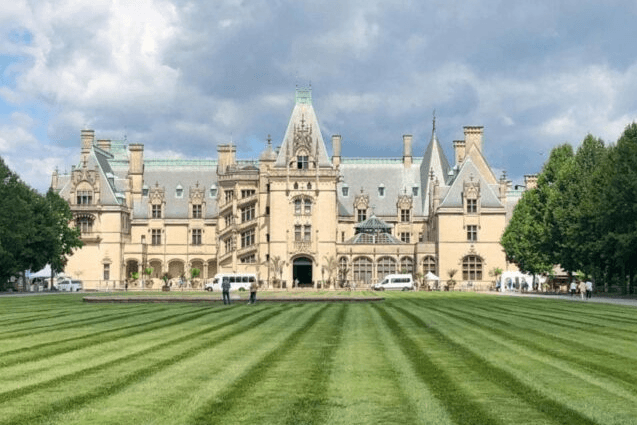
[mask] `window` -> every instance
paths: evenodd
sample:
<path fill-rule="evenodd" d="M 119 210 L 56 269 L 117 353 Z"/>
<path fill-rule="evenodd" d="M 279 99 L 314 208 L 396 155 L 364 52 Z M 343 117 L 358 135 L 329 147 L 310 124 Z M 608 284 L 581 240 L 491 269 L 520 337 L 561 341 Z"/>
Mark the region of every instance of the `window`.
<path fill-rule="evenodd" d="M 382 185 L 378 187 L 378 193 L 379 197 L 384 197 L 385 195 L 385 187 Z"/>
<path fill-rule="evenodd" d="M 308 169 L 308 156 L 297 156 L 297 168 L 300 169 Z"/>
<path fill-rule="evenodd" d="M 466 199 L 466 209 L 467 213 L 472 214 L 478 213 L 477 212 L 477 199 Z"/>
<path fill-rule="evenodd" d="M 151 241 L 152 245 L 161 245 L 161 229 L 151 229 Z"/>
<path fill-rule="evenodd" d="M 476 255 L 469 255 L 463 258 L 463 280 L 467 281 L 472 280 L 482 280 L 482 261 L 480 257 Z"/>
<path fill-rule="evenodd" d="M 252 204 L 241 209 L 241 217 L 242 223 L 244 223 L 253 220 L 255 217 L 255 204 Z"/>
<path fill-rule="evenodd" d="M 266 242 L 270 242 L 270 235 L 268 232 L 266 235 Z"/>
<path fill-rule="evenodd" d="M 337 269 L 338 278 L 341 283 L 341 284 L 346 282 L 349 272 L 348 262 L 346 257 L 341 257 L 339 260 L 338 271 Z"/>
<path fill-rule="evenodd" d="M 377 279 L 380 280 L 384 278 L 388 274 L 396 274 L 396 260 L 390 257 L 383 257 L 378 260 L 377 265 Z"/>
<path fill-rule="evenodd" d="M 229 237 L 224 240 L 224 245 L 225 253 L 228 253 L 233 251 L 234 249 L 233 238 L 231 237 Z"/>
<path fill-rule="evenodd" d="M 367 219 L 366 214 L 366 209 L 358 209 L 357 212 L 357 220 L 358 222 L 362 222 L 366 220 Z"/>
<path fill-rule="evenodd" d="M 367 284 L 371 283 L 372 279 L 372 271 L 373 265 L 372 260 L 366 257 L 360 257 L 353 260 L 353 277 L 354 281 L 361 281 Z"/>
<path fill-rule="evenodd" d="M 110 280 L 110 264 L 104 264 L 103 267 L 103 280 Z"/>
<path fill-rule="evenodd" d="M 305 227 L 304 225 L 304 241 L 311 241 L 311 227 L 310 225 L 306 225 Z"/>
<path fill-rule="evenodd" d="M 243 264 L 251 264 L 256 263 L 256 255 L 254 254 L 250 254 L 252 255 L 245 256 L 240 258 L 240 263 Z"/>
<path fill-rule="evenodd" d="M 425 275 L 429 272 L 436 274 L 436 262 L 435 257 L 431 256 L 426 256 L 423 260 L 423 271 Z"/>
<path fill-rule="evenodd" d="M 477 225 L 468 225 L 467 228 L 467 241 L 472 242 L 476 242 L 477 240 Z"/>
<path fill-rule="evenodd" d="M 294 214 L 296 215 L 300 215 L 301 213 L 301 207 L 302 203 L 301 199 L 295 199 L 294 202 Z"/>
<path fill-rule="evenodd" d="M 304 214 L 306 215 L 310 215 L 311 213 L 312 205 L 312 201 L 309 199 L 305 199 L 304 202 Z"/>
<path fill-rule="evenodd" d="M 179 185 L 176 189 L 176 190 L 175 194 L 177 198 L 182 198 L 183 196 L 183 188 L 180 186 Z"/>
<path fill-rule="evenodd" d="M 162 208 L 161 204 L 153 204 L 151 208 L 152 208 L 152 213 L 151 217 L 154 219 L 158 219 L 161 218 L 162 214 Z"/>
<path fill-rule="evenodd" d="M 80 231 L 83 234 L 88 234 L 92 233 L 93 219 L 94 218 L 88 217 L 80 217 L 76 219 L 76 226 Z"/>
<path fill-rule="evenodd" d="M 77 194 L 77 204 L 80 205 L 92 205 L 92 202 L 93 192 L 88 190 L 84 190 L 82 191 L 78 191 Z"/>
<path fill-rule="evenodd" d="M 234 216 L 231 214 L 227 214 L 229 215 L 225 215 L 224 218 L 225 226 L 227 227 L 231 226 L 234 222 Z"/>
<path fill-rule="evenodd" d="M 256 191 L 255 189 L 242 189 L 241 192 L 241 198 L 246 198 L 255 195 Z"/>
<path fill-rule="evenodd" d="M 400 235 L 401 242 L 408 243 L 410 243 L 410 233 L 406 232 L 401 232 Z"/>
<path fill-rule="evenodd" d="M 413 274 L 414 269 L 413 266 L 413 259 L 410 257 L 403 257 L 400 262 L 400 273 L 405 274 Z"/>
<path fill-rule="evenodd" d="M 212 186 L 210 189 L 210 197 L 212 198 L 216 198 L 217 196 L 217 188 L 216 186 Z"/>
<path fill-rule="evenodd" d="M 413 188 L 412 186 L 412 195 L 415 197 L 420 196 L 418 195 L 419 193 L 419 188 L 418 186 L 414 186 Z"/>
<path fill-rule="evenodd" d="M 192 229 L 192 245 L 202 245 L 202 229 Z"/>
<path fill-rule="evenodd" d="M 255 229 L 251 229 L 241 233 L 241 248 L 243 248 L 254 245 L 255 243 Z"/>
<path fill-rule="evenodd" d="M 270 183 L 267 183 L 266 186 L 266 192 L 268 192 L 269 193 L 271 189 Z"/>
<path fill-rule="evenodd" d="M 265 208 L 265 214 L 268 215 L 270 214 L 270 208 L 271 207 L 267 206 Z"/>
<path fill-rule="evenodd" d="M 341 242 L 344 242 L 345 240 L 345 233 L 343 230 L 341 233 Z"/>
<path fill-rule="evenodd" d="M 232 190 L 227 190 L 224 192 L 225 196 L 225 201 L 226 203 L 231 202 L 234 198 L 234 191 Z"/>
<path fill-rule="evenodd" d="M 409 222 L 410 220 L 410 210 L 408 209 L 401 209 L 401 222 Z"/>
<path fill-rule="evenodd" d="M 202 205 L 200 204 L 195 204 L 197 205 L 192 205 L 192 217 L 195 218 L 202 218 Z"/>
<path fill-rule="evenodd" d="M 309 181 L 307 184 L 307 189 L 310 190 L 312 189 L 312 185 Z"/>
<path fill-rule="evenodd" d="M 347 197 L 349 193 L 349 187 L 345 186 L 343 186 L 342 189 L 342 196 Z"/>
<path fill-rule="evenodd" d="M 419 236 L 418 239 L 419 243 L 420 243 L 424 242 L 424 236 L 423 232 L 419 232 Z"/>
<path fill-rule="evenodd" d="M 149 195 L 149 188 L 146 186 L 144 186 L 142 190 L 142 194 L 145 198 L 146 197 Z"/>

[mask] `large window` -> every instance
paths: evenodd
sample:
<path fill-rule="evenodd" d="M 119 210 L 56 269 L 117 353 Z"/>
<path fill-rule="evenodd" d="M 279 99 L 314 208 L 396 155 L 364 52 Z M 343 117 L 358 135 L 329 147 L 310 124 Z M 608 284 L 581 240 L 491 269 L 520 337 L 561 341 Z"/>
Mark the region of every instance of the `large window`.
<path fill-rule="evenodd" d="M 475 242 L 478 240 L 477 233 L 477 225 L 468 225 L 467 228 L 467 241 L 471 242 Z"/>
<path fill-rule="evenodd" d="M 224 192 L 225 196 L 225 201 L 226 203 L 231 202 L 234 198 L 234 191 L 232 190 L 227 190 Z"/>
<path fill-rule="evenodd" d="M 234 250 L 233 237 L 228 237 L 224 241 L 223 240 L 224 244 L 225 253 L 228 253 Z"/>
<path fill-rule="evenodd" d="M 91 217 L 83 216 L 85 217 L 80 217 L 76 219 L 76 226 L 80 231 L 83 234 L 88 234 L 92 233 L 93 229 L 93 218 Z"/>
<path fill-rule="evenodd" d="M 400 261 L 400 273 L 407 274 L 413 274 L 414 269 L 413 264 L 413 259 L 410 257 L 403 257 Z"/>
<path fill-rule="evenodd" d="M 92 191 L 88 190 L 82 190 L 77 192 L 77 204 L 80 205 L 92 205 L 93 193 Z"/>
<path fill-rule="evenodd" d="M 151 229 L 151 241 L 152 245 L 161 245 L 161 229 Z"/>
<path fill-rule="evenodd" d="M 305 225 L 304 228 L 303 240 L 307 242 L 307 241 L 311 241 L 311 226 L 309 225 Z"/>
<path fill-rule="evenodd" d="M 110 264 L 106 263 L 107 264 L 103 264 L 103 280 L 110 280 Z"/>
<path fill-rule="evenodd" d="M 202 229 L 192 229 L 192 245 L 202 245 Z"/>
<path fill-rule="evenodd" d="M 472 280 L 482 280 L 482 260 L 479 256 L 475 255 L 469 255 L 464 257 L 463 262 L 463 280 L 467 281 Z"/>
<path fill-rule="evenodd" d="M 466 212 L 472 214 L 477 213 L 477 199 L 466 199 Z"/>
<path fill-rule="evenodd" d="M 437 273 L 436 270 L 436 262 L 435 257 L 431 256 L 425 256 L 423 260 L 423 271 L 425 275 L 429 272 L 430 272 L 435 275 Z"/>
<path fill-rule="evenodd" d="M 396 274 L 396 260 L 390 257 L 383 257 L 378 260 L 377 265 L 377 278 L 380 282 L 387 274 Z"/>
<path fill-rule="evenodd" d="M 295 232 L 295 241 L 299 242 L 300 241 L 311 241 L 311 226 L 309 225 L 296 225 L 294 226 Z"/>
<path fill-rule="evenodd" d="M 366 257 L 360 257 L 353 260 L 353 277 L 354 281 L 361 281 L 367 284 L 371 283 L 372 279 L 373 265 L 372 260 Z"/>
<path fill-rule="evenodd" d="M 253 220 L 255 217 L 255 204 L 251 204 L 243 208 L 241 208 L 241 218 L 242 222 L 247 222 Z"/>
<path fill-rule="evenodd" d="M 410 238 L 411 234 L 408 232 L 401 232 L 400 234 L 400 238 L 402 242 L 406 243 L 410 243 Z"/>
<path fill-rule="evenodd" d="M 254 245 L 255 243 L 255 229 L 251 229 L 241 233 L 241 248 L 243 248 Z"/>
<path fill-rule="evenodd" d="M 151 207 L 152 215 L 150 216 L 154 219 L 158 219 L 162 217 L 162 205 L 160 204 L 153 204 Z"/>
<path fill-rule="evenodd" d="M 242 189 L 241 192 L 241 198 L 246 198 L 255 195 L 256 191 L 255 189 Z"/>
<path fill-rule="evenodd" d="M 362 222 L 366 220 L 367 219 L 366 214 L 366 209 L 357 209 L 357 222 Z"/>
<path fill-rule="evenodd" d="M 297 168 L 300 169 L 308 169 L 308 156 L 297 156 Z"/>
<path fill-rule="evenodd" d="M 408 209 L 401 209 L 401 222 L 409 222 L 410 220 L 410 210 Z"/>
<path fill-rule="evenodd" d="M 192 217 L 195 218 L 202 218 L 202 205 L 200 204 L 194 204 L 196 205 L 192 205 Z"/>

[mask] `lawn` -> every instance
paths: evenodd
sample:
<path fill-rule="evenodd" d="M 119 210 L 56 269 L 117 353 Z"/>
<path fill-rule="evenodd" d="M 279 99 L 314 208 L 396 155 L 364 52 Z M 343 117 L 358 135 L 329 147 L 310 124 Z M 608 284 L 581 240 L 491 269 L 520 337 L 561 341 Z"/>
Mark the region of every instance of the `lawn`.
<path fill-rule="evenodd" d="M 336 424 L 370 423 L 381 424 L 637 424 L 637 308 L 554 300 L 461 293 L 383 293 L 385 301 L 373 303 L 264 303 L 251 306 L 239 301 L 228 307 L 219 304 L 90 304 L 82 302 L 82 294 L 0 298 L 0 424 L 298 424 L 313 423 Z"/>

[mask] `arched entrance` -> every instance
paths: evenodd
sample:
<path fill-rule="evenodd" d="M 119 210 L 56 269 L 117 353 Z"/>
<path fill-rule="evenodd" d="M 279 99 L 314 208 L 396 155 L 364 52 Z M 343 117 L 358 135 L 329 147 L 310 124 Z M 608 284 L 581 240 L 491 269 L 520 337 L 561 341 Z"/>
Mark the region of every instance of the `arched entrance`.
<path fill-rule="evenodd" d="M 312 259 L 305 257 L 300 257 L 293 260 L 293 282 L 298 279 L 299 287 L 313 287 L 312 266 Z"/>

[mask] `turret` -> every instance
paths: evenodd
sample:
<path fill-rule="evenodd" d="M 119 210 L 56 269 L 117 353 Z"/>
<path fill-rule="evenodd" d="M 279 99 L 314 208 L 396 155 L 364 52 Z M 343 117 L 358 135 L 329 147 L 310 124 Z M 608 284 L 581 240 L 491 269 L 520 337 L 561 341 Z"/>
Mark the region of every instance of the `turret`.
<path fill-rule="evenodd" d="M 224 144 L 218 145 L 217 149 L 218 155 L 218 164 L 217 173 L 222 174 L 226 173 L 229 167 L 235 165 L 236 161 L 236 146 L 231 143 L 229 144 Z"/>
<path fill-rule="evenodd" d="M 537 174 L 533 174 L 531 175 L 525 175 L 524 178 L 526 190 L 528 190 L 537 188 L 537 182 L 538 178 Z"/>

